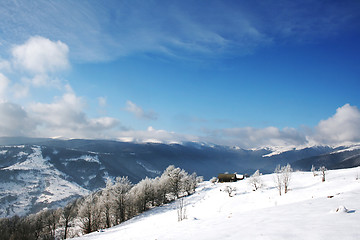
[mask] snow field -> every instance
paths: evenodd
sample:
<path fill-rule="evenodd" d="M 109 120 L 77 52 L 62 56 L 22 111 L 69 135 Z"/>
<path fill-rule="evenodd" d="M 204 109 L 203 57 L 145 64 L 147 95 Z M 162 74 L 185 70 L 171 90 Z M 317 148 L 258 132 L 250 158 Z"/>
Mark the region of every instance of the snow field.
<path fill-rule="evenodd" d="M 79 239 L 155 239 L 159 240 L 178 239 L 285 239 L 360 239 L 360 185 L 360 180 L 356 180 L 356 176 L 360 173 L 360 167 L 356 168 L 328 171 L 326 177 L 326 182 L 321 182 L 321 176 L 315 176 L 310 172 L 293 172 L 290 184 L 290 191 L 280 197 L 273 181 L 274 174 L 261 176 L 266 186 L 257 191 L 253 191 L 247 180 L 231 183 L 222 183 L 212 184 L 208 182 L 204 182 L 197 188 L 197 192 L 185 199 L 187 219 L 177 222 L 176 202 L 162 207 L 152 209 L 120 225 L 100 232 L 83 236 Z M 231 197 L 223 190 L 227 186 L 236 188 Z"/>

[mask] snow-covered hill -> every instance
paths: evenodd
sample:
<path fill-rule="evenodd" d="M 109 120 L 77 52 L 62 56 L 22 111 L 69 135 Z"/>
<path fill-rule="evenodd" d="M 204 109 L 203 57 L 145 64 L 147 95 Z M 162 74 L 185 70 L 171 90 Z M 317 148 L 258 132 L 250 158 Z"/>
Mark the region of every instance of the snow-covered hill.
<path fill-rule="evenodd" d="M 329 169 L 344 168 L 360 166 L 360 148 L 354 145 L 333 148 L 328 146 L 318 146 L 281 151 L 277 149 L 265 149 L 249 150 L 233 147 L 191 142 L 179 144 L 158 144 L 150 143 L 144 144 L 102 140 L 85 140 L 81 139 L 65 140 L 22 138 L 0 138 L 0 179 L 0 217 L 10 217 L 16 215 L 24 215 L 37 212 L 43 209 L 64 206 L 68 201 L 105 186 L 107 178 L 114 179 L 119 176 L 127 176 L 132 183 L 136 183 L 147 177 L 153 178 L 159 175 L 168 165 L 174 165 L 190 172 L 194 172 L 208 179 L 222 172 L 235 172 L 252 174 L 257 168 L 266 173 L 272 173 L 278 164 L 284 165 L 290 163 L 294 169 L 309 170 L 313 164 L 317 168 L 324 165 Z"/>
<path fill-rule="evenodd" d="M 0 185 L 0 201 L 1 205 L 0 212 L 0 217 L 16 215 L 25 215 L 31 212 L 37 212 L 47 207 L 51 208 L 63 206 L 71 199 L 89 194 L 88 190 L 73 182 L 67 180 L 67 175 L 55 168 L 48 158 L 43 158 L 41 147 L 37 146 L 28 147 L 24 146 L 18 146 L 14 147 L 3 147 L 0 156 L 4 155 L 11 151 L 16 151 L 15 157 L 17 157 L 15 163 L 7 167 L 1 168 Z"/>
<path fill-rule="evenodd" d="M 321 182 L 321 176 L 315 176 L 310 172 L 296 172 L 291 175 L 290 190 L 286 195 L 279 196 L 278 191 L 274 186 L 274 174 L 260 176 L 266 186 L 255 192 L 248 183 L 248 179 L 233 183 L 221 183 L 213 184 L 206 182 L 199 186 L 195 194 L 185 198 L 185 202 L 187 219 L 179 222 L 177 215 L 177 203 L 172 203 L 165 206 L 153 209 L 118 226 L 99 232 L 83 236 L 78 240 L 109 239 L 198 239 L 306 239 L 355 239 L 360 239 L 360 229 L 358 225 L 360 221 L 360 167 L 355 168 L 327 171 L 326 182 Z M 224 190 L 226 186 L 236 188 L 231 197 Z"/>

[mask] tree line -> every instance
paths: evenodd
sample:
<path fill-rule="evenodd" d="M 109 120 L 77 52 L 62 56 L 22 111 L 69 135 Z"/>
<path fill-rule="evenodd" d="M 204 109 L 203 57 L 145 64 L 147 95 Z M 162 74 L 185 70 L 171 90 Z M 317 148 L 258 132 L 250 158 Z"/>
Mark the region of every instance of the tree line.
<path fill-rule="evenodd" d="M 63 208 L 56 209 L 44 210 L 38 213 L 23 217 L 16 216 L 9 218 L 0 219 L 0 240 L 14 239 L 30 240 L 65 239 L 111 227 L 119 224 L 151 208 L 165 204 L 184 196 L 194 193 L 197 184 L 202 181 L 202 177 L 198 177 L 195 173 L 189 174 L 184 170 L 171 165 L 165 169 L 161 176 L 154 178 L 147 177 L 136 184 L 132 184 L 127 177 L 117 177 L 114 181 L 108 180 L 105 188 L 86 196 L 73 201 Z"/>

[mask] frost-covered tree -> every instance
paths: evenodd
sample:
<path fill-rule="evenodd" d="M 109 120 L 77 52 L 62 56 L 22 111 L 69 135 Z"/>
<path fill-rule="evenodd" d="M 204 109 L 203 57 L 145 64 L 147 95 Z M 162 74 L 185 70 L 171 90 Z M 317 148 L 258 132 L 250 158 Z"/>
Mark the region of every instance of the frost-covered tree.
<path fill-rule="evenodd" d="M 279 194 L 281 197 L 283 184 L 281 177 L 281 169 L 280 165 L 276 165 L 278 166 L 275 169 L 274 174 L 275 172 L 274 179 L 275 185 L 279 192 Z"/>
<path fill-rule="evenodd" d="M 113 201 L 114 199 L 113 206 L 115 213 L 116 223 L 118 224 L 125 221 L 127 219 L 126 214 L 127 201 L 129 196 L 129 192 L 133 185 L 132 184 L 129 180 L 128 177 L 117 177 L 115 183 L 112 187 Z"/>
<path fill-rule="evenodd" d="M 280 165 L 277 166 L 274 172 L 275 174 L 274 180 L 276 188 L 279 190 L 279 194 L 281 197 L 282 191 L 283 188 L 284 190 L 285 195 L 288 192 L 289 188 L 289 186 L 293 169 L 292 169 L 290 164 L 285 165 L 287 166 L 280 167 Z"/>
<path fill-rule="evenodd" d="M 113 216 L 114 216 L 113 212 L 114 208 L 113 209 L 114 201 L 113 186 L 112 182 L 109 178 L 106 184 L 106 188 L 101 191 L 98 198 L 98 207 L 100 211 L 101 215 L 101 221 L 104 228 L 110 228 L 114 223 L 115 222 Z"/>
<path fill-rule="evenodd" d="M 325 180 L 326 174 L 326 172 L 327 170 L 325 166 L 321 166 L 318 171 L 319 171 L 322 177 L 322 182 L 325 182 L 326 178 Z"/>
<path fill-rule="evenodd" d="M 189 195 L 193 193 L 194 193 L 198 183 L 197 176 L 197 174 L 195 172 L 190 175 L 186 172 L 185 173 L 182 180 L 183 188 L 185 192 Z"/>
<path fill-rule="evenodd" d="M 152 179 L 151 179 L 147 177 L 146 178 L 142 180 L 131 189 L 131 195 L 135 204 L 137 208 L 137 212 L 140 213 L 147 210 L 153 203 L 155 198 L 154 197 L 154 190 L 153 186 Z"/>
<path fill-rule="evenodd" d="M 287 193 L 289 189 L 289 185 L 290 183 L 291 177 L 293 170 L 291 167 L 292 166 L 288 163 L 287 165 L 282 167 L 281 169 L 282 175 L 282 180 L 284 187 L 284 191 L 285 195 Z"/>
<path fill-rule="evenodd" d="M 160 176 L 162 177 L 158 177 L 153 181 L 155 194 L 155 204 L 158 206 L 168 202 L 168 194 L 171 192 L 169 182 L 169 177 L 165 175 Z"/>
<path fill-rule="evenodd" d="M 164 172 L 163 175 L 164 175 L 168 176 L 169 184 L 170 189 L 173 194 L 175 198 L 179 198 L 179 197 L 183 190 L 182 187 L 183 187 L 182 182 L 183 177 L 186 175 L 186 172 L 183 170 L 179 168 L 175 168 L 175 166 L 174 165 L 170 165 Z"/>
<path fill-rule="evenodd" d="M 263 182 L 261 178 L 261 174 L 262 175 L 259 170 L 255 170 L 257 171 L 251 176 L 250 177 L 248 182 L 253 189 L 253 191 L 255 191 L 262 187 L 263 186 Z"/>

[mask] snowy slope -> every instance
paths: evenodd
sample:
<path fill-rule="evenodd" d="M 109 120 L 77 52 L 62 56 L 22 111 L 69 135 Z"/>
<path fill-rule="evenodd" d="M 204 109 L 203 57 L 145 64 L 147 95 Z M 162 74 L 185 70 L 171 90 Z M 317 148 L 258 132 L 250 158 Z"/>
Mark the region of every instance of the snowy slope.
<path fill-rule="evenodd" d="M 51 164 L 47 158 L 43 158 L 41 146 L 33 146 L 27 153 L 22 151 L 19 153 L 24 159 L 8 167 L 1 169 L 0 194 L 0 200 L 1 206 L 0 213 L 0 217 L 3 217 L 15 215 L 25 215 L 32 212 L 36 212 L 46 207 L 59 207 L 65 204 L 75 196 L 79 197 L 89 194 L 89 191 L 83 188 L 77 184 L 66 180 L 67 176 L 58 170 Z"/>
<path fill-rule="evenodd" d="M 79 238 L 91 240 L 96 239 L 183 239 L 328 239 L 360 239 L 360 229 L 358 225 L 360 221 L 360 180 L 356 180 L 360 174 L 360 168 L 328 171 L 326 182 L 322 183 L 319 175 L 315 177 L 309 172 L 299 172 L 293 173 L 289 193 L 280 197 L 276 188 L 274 188 L 273 175 L 263 175 L 262 178 L 267 186 L 254 192 L 248 184 L 248 180 L 241 181 L 234 183 L 219 183 L 214 185 L 208 182 L 204 183 L 197 189 L 197 193 L 185 199 L 186 205 L 187 219 L 177 222 L 176 203 L 153 209 L 137 217 L 118 226 L 97 233 L 93 233 Z M 236 191 L 231 198 L 222 190 L 227 186 L 236 187 Z M 342 205 L 347 211 L 342 211 Z"/>

